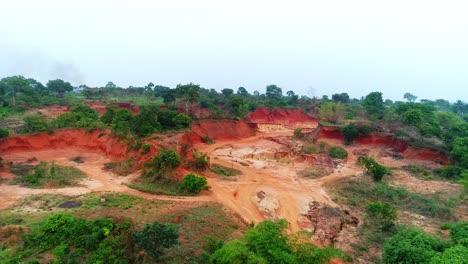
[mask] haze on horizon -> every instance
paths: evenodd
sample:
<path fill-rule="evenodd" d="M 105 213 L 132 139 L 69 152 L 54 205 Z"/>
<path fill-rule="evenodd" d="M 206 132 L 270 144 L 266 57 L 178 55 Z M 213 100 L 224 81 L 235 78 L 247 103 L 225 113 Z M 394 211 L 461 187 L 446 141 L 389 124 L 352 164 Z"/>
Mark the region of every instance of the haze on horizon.
<path fill-rule="evenodd" d="M 203 87 L 216 89 L 245 87 L 251 92 L 257 90 L 264 94 L 266 84 L 275 84 L 283 88 L 284 94 L 288 89 L 307 96 L 319 96 L 345 92 L 356 99 L 373 91 L 382 91 L 385 99 L 402 100 L 404 92 L 410 92 L 422 99 L 468 100 L 468 1 L 460 0 L 435 1 L 431 0 L 358 1 L 264 1 L 179 0 L 167 1 L 51 1 L 4 0 L 0 2 L 0 78 L 12 75 L 22 75 L 44 81 L 61 78 L 75 85 L 104 86 L 109 80 L 122 87 L 145 85 L 149 82 L 174 87 L 180 83 L 195 82 Z"/>

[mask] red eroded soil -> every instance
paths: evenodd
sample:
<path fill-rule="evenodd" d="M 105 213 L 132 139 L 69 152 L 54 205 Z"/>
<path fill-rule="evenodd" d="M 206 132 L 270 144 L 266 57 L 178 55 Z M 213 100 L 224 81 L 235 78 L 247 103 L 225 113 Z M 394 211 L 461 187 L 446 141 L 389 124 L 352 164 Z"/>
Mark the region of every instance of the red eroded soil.
<path fill-rule="evenodd" d="M 258 108 L 253 112 L 249 113 L 246 118 L 249 123 L 262 124 L 292 125 L 297 123 L 306 124 L 317 126 L 319 120 L 311 116 L 300 109 L 281 109 L 277 108 L 270 111 L 268 108 Z"/>
<path fill-rule="evenodd" d="M 70 106 L 67 105 L 65 106 L 54 104 L 38 110 L 38 112 L 42 113 L 45 116 L 51 118 L 55 118 L 61 114 L 66 113 L 71 111 Z"/>
<path fill-rule="evenodd" d="M 100 114 L 104 114 L 106 111 L 106 104 L 102 102 L 96 101 L 86 101 L 85 104 L 97 111 Z"/>
<path fill-rule="evenodd" d="M 366 136 L 361 136 L 355 139 L 355 143 L 363 145 L 373 145 L 391 147 L 396 151 L 401 153 L 403 157 L 410 159 L 432 161 L 442 164 L 449 164 L 448 156 L 444 153 L 437 150 L 430 149 L 426 148 L 418 148 L 418 149 L 410 147 L 407 142 L 400 140 L 388 135 L 371 134 Z M 326 126 L 321 126 L 317 136 L 317 140 L 324 139 L 345 140 L 338 128 L 334 127 Z"/>
<path fill-rule="evenodd" d="M 344 140 L 344 138 L 342 134 L 339 130 L 338 128 L 329 126 L 321 126 L 318 134 L 317 135 L 317 139 L 334 139 L 342 141 Z"/>
<path fill-rule="evenodd" d="M 114 158 L 138 157 L 138 161 L 143 160 L 156 152 L 156 148 L 152 147 L 147 155 L 141 155 L 134 151 L 127 152 L 128 146 L 118 138 L 112 137 L 109 133 L 99 130 L 95 130 L 91 132 L 87 132 L 83 129 L 66 129 L 64 130 L 58 130 L 52 133 L 41 133 L 30 135 L 22 135 L 10 137 L 1 141 L 0 142 L 0 152 L 3 153 L 7 152 L 28 151 L 52 149 L 80 148 L 103 152 L 107 156 Z"/>
<path fill-rule="evenodd" d="M 425 148 L 419 149 L 409 147 L 401 153 L 404 158 L 410 159 L 423 160 L 431 161 L 445 165 L 450 164 L 449 160 L 446 154 L 436 150 L 430 149 Z"/>
<path fill-rule="evenodd" d="M 247 138 L 253 136 L 255 132 L 247 123 L 243 121 L 225 120 L 203 120 L 203 121 L 192 123 L 191 131 L 187 133 L 181 138 L 181 142 L 189 143 L 187 144 L 191 145 L 197 143 L 203 142 L 203 137 L 208 137 L 215 140 L 227 140 Z"/>

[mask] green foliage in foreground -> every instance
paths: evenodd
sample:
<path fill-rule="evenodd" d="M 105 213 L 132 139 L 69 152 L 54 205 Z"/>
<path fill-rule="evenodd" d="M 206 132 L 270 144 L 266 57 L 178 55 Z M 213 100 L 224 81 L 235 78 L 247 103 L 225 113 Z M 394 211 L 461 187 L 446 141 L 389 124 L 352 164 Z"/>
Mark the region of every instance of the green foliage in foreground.
<path fill-rule="evenodd" d="M 346 159 L 348 156 L 348 152 L 343 148 L 338 146 L 334 146 L 329 149 L 329 156 L 336 159 Z"/>
<path fill-rule="evenodd" d="M 443 240 L 435 236 L 427 234 L 420 229 L 404 227 L 400 229 L 396 235 L 387 240 L 384 246 L 383 261 L 388 264 L 401 263 L 431 263 L 429 264 L 450 263 L 461 264 L 466 263 L 468 256 L 468 222 L 461 222 L 447 226 L 450 231 L 449 240 Z"/>
<path fill-rule="evenodd" d="M 149 164 L 150 170 L 145 171 L 142 175 L 153 177 L 154 180 L 161 179 L 173 170 L 177 168 L 181 164 L 181 160 L 180 156 L 176 151 L 167 149 L 162 149 L 153 159 L 151 163 Z"/>
<path fill-rule="evenodd" d="M 245 236 L 239 239 L 228 242 L 219 249 L 214 252 L 210 259 L 211 263 L 220 264 L 253 263 L 289 263 L 293 264 L 298 263 L 328 263 L 329 260 L 334 257 L 346 258 L 345 254 L 336 249 L 328 247 L 321 249 L 307 242 L 303 242 L 299 239 L 292 239 L 286 235 L 285 230 L 289 224 L 284 220 L 277 220 L 275 221 L 265 221 L 260 223 L 255 227 L 246 232 Z"/>
<path fill-rule="evenodd" d="M 16 182 L 32 188 L 42 188 L 44 184 L 48 184 L 53 187 L 73 186 L 77 184 L 79 180 L 85 177 L 85 174 L 77 168 L 57 165 L 53 163 L 42 162 L 35 166 L 30 169 L 26 167 L 26 174 L 17 174 Z"/>
<path fill-rule="evenodd" d="M 134 239 L 137 246 L 145 250 L 147 254 L 151 256 L 157 261 L 163 254 L 163 250 L 171 247 L 179 243 L 178 238 L 178 226 L 171 224 L 166 225 L 156 222 L 151 225 L 147 224 L 142 231 L 135 231 L 132 235 Z"/>
<path fill-rule="evenodd" d="M 26 260 L 39 257 L 39 255 L 50 250 L 54 258 L 53 263 L 131 263 L 132 261 L 129 256 L 134 255 L 129 253 L 133 250 L 127 243 L 131 236 L 131 223 L 127 221 L 120 223 L 116 223 L 112 219 L 102 218 L 97 218 L 92 220 L 88 220 L 81 218 L 75 218 L 73 215 L 65 213 L 58 213 L 52 215 L 43 222 L 37 223 L 35 228 L 23 237 L 23 246 L 11 252 L 11 255 L 7 256 L 4 263 L 22 263 Z"/>
<path fill-rule="evenodd" d="M 206 189 L 208 188 L 207 181 L 205 177 L 199 177 L 192 173 L 186 175 L 182 181 L 182 186 L 190 192 L 195 193 L 200 193 L 202 189 Z"/>

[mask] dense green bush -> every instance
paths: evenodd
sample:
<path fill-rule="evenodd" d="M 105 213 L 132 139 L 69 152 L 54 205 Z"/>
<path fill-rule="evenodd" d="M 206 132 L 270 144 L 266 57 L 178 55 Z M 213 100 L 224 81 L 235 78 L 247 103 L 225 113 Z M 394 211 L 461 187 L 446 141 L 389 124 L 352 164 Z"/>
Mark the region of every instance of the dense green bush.
<path fill-rule="evenodd" d="M 458 165 L 466 169 L 468 169 L 468 137 L 459 137 L 454 140 L 453 144 L 453 148 L 450 154 L 451 159 L 455 161 Z"/>
<path fill-rule="evenodd" d="M 462 177 L 462 173 L 464 172 L 463 168 L 456 166 L 446 166 L 442 168 L 435 169 L 434 172 L 441 177 L 451 180 L 455 180 L 463 178 Z"/>
<path fill-rule="evenodd" d="M 208 168 L 210 164 L 210 159 L 207 153 L 201 152 L 195 149 L 194 150 L 193 156 L 192 158 L 189 162 L 189 166 L 196 170 L 202 171 Z"/>
<path fill-rule="evenodd" d="M 154 180 L 162 178 L 164 176 L 172 170 L 178 168 L 181 162 L 181 159 L 178 153 L 174 150 L 162 149 L 153 159 L 149 166 L 151 167 L 150 171 L 143 173 L 148 176 L 153 176 Z"/>
<path fill-rule="evenodd" d="M 389 173 L 389 170 L 375 161 L 372 157 L 362 156 L 358 158 L 358 162 L 361 166 L 365 167 L 367 171 L 372 177 L 375 182 L 380 182 L 382 179 L 384 175 Z"/>
<path fill-rule="evenodd" d="M 341 131 L 344 137 L 346 146 L 347 145 L 350 145 L 354 140 L 356 138 L 360 135 L 360 132 L 358 127 L 355 123 L 351 123 L 341 128 Z"/>
<path fill-rule="evenodd" d="M 173 117 L 172 121 L 174 124 L 175 128 L 179 129 L 183 129 L 189 127 L 192 121 L 192 120 L 189 115 L 182 113 L 180 113 Z"/>
<path fill-rule="evenodd" d="M 340 159 L 346 159 L 348 156 L 348 152 L 343 148 L 338 146 L 334 146 L 329 149 L 329 156 L 333 158 Z"/>
<path fill-rule="evenodd" d="M 178 236 L 178 227 L 173 224 L 168 224 L 166 225 L 155 222 L 152 225 L 146 224 L 143 230 L 133 232 L 132 236 L 133 236 L 136 245 L 141 248 L 145 250 L 145 252 L 154 258 L 154 260 L 159 260 L 162 255 L 164 250 L 173 246 L 179 243 Z"/>
<path fill-rule="evenodd" d="M 74 105 L 69 113 L 64 113 L 58 116 L 54 121 L 55 125 L 59 128 L 71 127 L 84 128 L 97 128 L 102 126 L 99 124 L 98 119 L 99 115 L 97 111 L 84 104 L 77 104 L 79 105 Z"/>
<path fill-rule="evenodd" d="M 391 204 L 384 202 L 372 202 L 368 204 L 367 211 L 368 216 L 383 230 L 386 231 L 394 227 L 395 223 L 394 223 L 397 218 L 396 210 Z"/>
<path fill-rule="evenodd" d="M 0 128 L 0 139 L 1 139 L 5 138 L 9 136 L 10 132 L 7 128 Z"/>
<path fill-rule="evenodd" d="M 131 259 L 133 253 L 131 248 L 127 247 L 127 242 L 130 238 L 131 223 L 127 221 L 117 225 L 112 219 L 99 218 L 88 220 L 81 218 L 77 218 L 70 214 L 64 213 L 53 214 L 44 221 L 35 224 L 33 230 L 22 237 L 23 245 L 14 252 L 6 263 L 25 263 L 35 258 L 40 257 L 42 253 L 48 251 L 51 253 L 52 263 L 117 263 L 122 264 L 132 262 Z"/>
<path fill-rule="evenodd" d="M 212 263 L 217 264 L 248 263 L 287 263 L 291 264 L 308 263 L 327 263 L 334 257 L 346 258 L 345 254 L 338 250 L 330 247 L 320 248 L 310 243 L 306 242 L 304 238 L 290 239 L 285 231 L 288 225 L 286 221 L 282 219 L 274 221 L 265 221 L 260 223 L 252 229 L 248 230 L 242 238 L 225 243 L 222 247 L 214 252 L 210 259 Z"/>
<path fill-rule="evenodd" d="M 460 264 L 465 263 L 468 258 L 468 222 L 458 222 L 460 223 L 446 225 L 450 230 L 450 234 L 448 242 L 439 238 L 425 233 L 420 229 L 402 227 L 397 234 L 386 241 L 384 248 L 383 259 L 386 264 L 401 263 L 428 263 L 432 264 L 449 263 L 455 263 Z"/>
<path fill-rule="evenodd" d="M 201 192 L 201 190 L 208 188 L 207 181 L 205 177 L 201 177 L 197 176 L 192 173 L 191 173 L 187 175 L 186 175 L 182 181 L 182 186 L 187 190 L 193 193 L 197 193 Z"/>
<path fill-rule="evenodd" d="M 34 114 L 36 115 L 27 116 L 22 120 L 26 123 L 25 124 L 21 131 L 24 133 L 48 132 L 52 131 L 54 127 L 45 117 L 39 114 Z"/>

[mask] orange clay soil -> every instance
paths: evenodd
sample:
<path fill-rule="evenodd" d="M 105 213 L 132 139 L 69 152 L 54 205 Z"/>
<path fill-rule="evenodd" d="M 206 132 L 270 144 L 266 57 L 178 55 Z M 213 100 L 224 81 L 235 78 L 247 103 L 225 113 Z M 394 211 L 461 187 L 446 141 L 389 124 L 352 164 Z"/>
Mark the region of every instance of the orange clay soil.
<path fill-rule="evenodd" d="M 276 197 L 279 204 L 275 212 L 277 217 L 288 219 L 291 231 L 298 231 L 304 228 L 302 214 L 310 201 L 317 201 L 333 206 L 338 206 L 331 199 L 323 186 L 345 177 L 350 177 L 363 171 L 356 164 L 357 157 L 353 154 L 353 150 L 368 148 L 373 156 L 385 166 L 396 167 L 409 164 L 414 161 L 402 160 L 379 156 L 382 146 L 369 146 L 356 145 L 347 147 L 349 154 L 347 161 L 330 175 L 316 179 L 307 179 L 297 176 L 298 172 L 310 165 L 303 162 L 281 162 L 274 159 L 261 159 L 251 155 L 243 155 L 246 149 L 270 149 L 275 144 L 267 139 L 284 136 L 292 136 L 293 130 L 283 130 L 257 134 L 253 137 L 251 128 L 241 121 L 231 121 L 225 122 L 209 121 L 194 125 L 193 130 L 182 140 L 191 143 L 193 147 L 210 155 L 211 162 L 240 170 L 242 174 L 237 181 L 226 181 L 211 172 L 204 173 L 208 178 L 210 189 L 195 197 L 178 197 L 148 194 L 124 186 L 139 175 L 139 171 L 127 177 L 120 177 L 102 169 L 105 163 L 117 159 L 132 157 L 144 161 L 136 152 L 127 153 L 127 146 L 118 140 L 98 131 L 87 133 L 83 130 L 61 130 L 53 133 L 11 137 L 0 142 L 0 155 L 5 162 L 24 163 L 34 158 L 40 161 L 54 161 L 62 165 L 73 166 L 83 171 L 89 177 L 81 182 L 81 186 L 58 189 L 30 189 L 14 185 L 0 184 L 0 208 L 5 208 L 29 195 L 39 193 L 53 193 L 69 195 L 77 195 L 89 192 L 102 191 L 120 192 L 152 199 L 172 200 L 192 202 L 217 201 L 240 215 L 247 222 L 259 222 L 265 220 L 255 203 L 254 198 L 259 191 L 264 191 Z M 202 136 L 211 136 L 217 141 L 210 145 L 199 142 Z M 341 140 L 321 138 L 332 145 L 343 145 Z M 75 156 L 81 156 L 85 162 L 80 164 L 70 161 Z M 0 174 L 1 178 L 12 178 L 11 174 L 4 170 Z M 157 149 L 153 148 L 146 158 L 155 153 Z"/>

